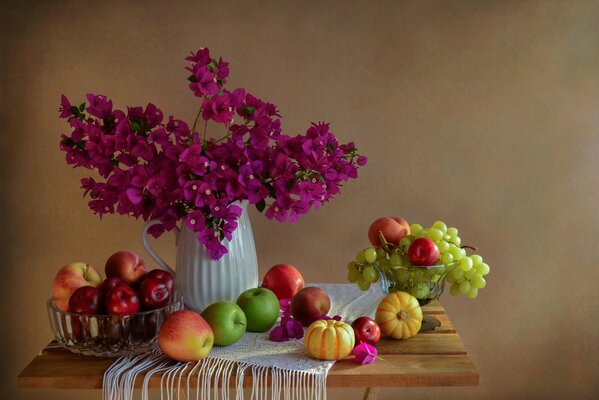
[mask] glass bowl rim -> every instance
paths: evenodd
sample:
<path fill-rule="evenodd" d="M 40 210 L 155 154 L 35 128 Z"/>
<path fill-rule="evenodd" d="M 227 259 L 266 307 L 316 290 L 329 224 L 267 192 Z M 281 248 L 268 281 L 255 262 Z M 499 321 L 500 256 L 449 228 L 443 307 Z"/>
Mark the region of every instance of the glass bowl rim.
<path fill-rule="evenodd" d="M 454 267 L 458 265 L 460 261 L 453 261 L 453 262 L 446 264 L 437 264 L 425 266 L 413 265 L 405 266 L 407 265 L 402 265 L 391 267 L 389 268 L 393 270 L 402 268 L 405 269 L 412 269 L 412 268 L 416 269 L 416 268 L 429 270 L 432 269 L 437 268 Z M 376 262 L 380 269 L 380 267 L 378 261 Z"/>
<path fill-rule="evenodd" d="M 57 307 L 52 297 L 46 303 L 48 308 L 63 315 L 68 315 L 72 317 L 78 317 L 114 318 L 131 317 L 135 316 L 146 315 L 163 311 L 177 303 L 182 303 L 183 302 L 181 293 L 175 290 L 172 297 L 171 301 L 162 307 L 150 310 L 142 311 L 136 313 L 122 314 L 117 315 L 115 314 L 90 314 L 74 313 L 66 311 L 63 311 Z"/>

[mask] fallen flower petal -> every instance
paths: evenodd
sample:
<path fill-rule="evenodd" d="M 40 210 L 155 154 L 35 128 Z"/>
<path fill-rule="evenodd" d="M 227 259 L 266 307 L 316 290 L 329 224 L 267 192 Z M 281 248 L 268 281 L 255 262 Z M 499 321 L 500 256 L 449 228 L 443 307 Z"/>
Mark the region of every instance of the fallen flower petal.
<path fill-rule="evenodd" d="M 360 344 L 354 347 L 353 352 L 356 362 L 362 365 L 375 363 L 376 358 L 378 353 L 375 347 L 367 343 L 361 342 Z"/>

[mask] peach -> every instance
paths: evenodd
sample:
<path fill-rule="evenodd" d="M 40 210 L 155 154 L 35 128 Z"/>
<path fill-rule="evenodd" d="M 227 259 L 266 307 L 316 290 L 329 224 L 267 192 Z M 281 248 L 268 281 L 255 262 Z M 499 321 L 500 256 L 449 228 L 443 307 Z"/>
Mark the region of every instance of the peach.
<path fill-rule="evenodd" d="M 379 233 L 382 233 L 386 241 L 395 245 L 398 245 L 400 240 L 404 237 L 410 234 L 410 228 L 409 224 L 405 219 L 395 216 L 397 217 L 385 217 L 375 220 L 370 226 L 368 232 L 368 236 L 370 243 L 374 246 L 379 246 L 382 244 L 380 240 Z"/>
<path fill-rule="evenodd" d="M 168 357 L 177 361 L 186 362 L 197 361 L 207 356 L 214 344 L 214 335 L 210 326 L 206 320 L 199 315 L 192 311 L 186 310 L 180 310 L 168 316 L 160 328 L 158 339 L 158 345 L 164 354 Z"/>
<path fill-rule="evenodd" d="M 57 273 L 53 281 L 52 294 L 55 305 L 61 310 L 67 312 L 69 300 L 75 290 L 83 286 L 100 287 L 102 279 L 97 270 L 89 264 L 82 262 L 73 262 L 62 267 Z"/>
<path fill-rule="evenodd" d="M 106 262 L 105 269 L 106 278 L 115 277 L 123 279 L 129 286 L 135 287 L 145 276 L 148 271 L 143 259 L 136 253 L 129 251 L 120 251 L 110 256 Z"/>

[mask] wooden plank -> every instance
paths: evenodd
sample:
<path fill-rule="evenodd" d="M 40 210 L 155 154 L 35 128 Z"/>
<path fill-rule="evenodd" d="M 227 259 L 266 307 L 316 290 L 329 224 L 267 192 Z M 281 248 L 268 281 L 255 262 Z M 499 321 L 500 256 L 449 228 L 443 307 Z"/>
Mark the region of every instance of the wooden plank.
<path fill-rule="evenodd" d="M 406 355 L 391 354 L 382 356 L 375 364 L 360 366 L 350 359 L 337 361 L 327 376 L 327 387 L 401 387 L 424 386 L 478 386 L 478 372 L 467 356 L 461 355 Z M 18 387 L 24 388 L 81 389 L 101 389 L 103 373 L 109 367 L 113 360 L 81 357 L 68 353 L 36 357 L 18 376 Z M 155 374 L 150 380 L 150 388 L 160 387 L 161 374 Z M 244 387 L 251 387 L 252 382 L 251 374 L 244 374 Z M 144 378 L 140 376 L 136 381 L 136 387 L 141 387 Z M 190 379 L 191 387 L 197 386 L 197 376 Z M 233 378 L 230 384 L 233 388 L 235 383 Z"/>
<path fill-rule="evenodd" d="M 423 313 L 425 314 L 434 315 L 441 314 L 445 314 L 445 310 L 438 300 L 433 300 L 428 304 L 422 307 Z"/>
<path fill-rule="evenodd" d="M 363 400 L 376 400 L 378 397 L 378 393 L 379 395 L 380 388 L 376 387 L 369 387 L 367 388 L 366 388 Z"/>
<path fill-rule="evenodd" d="M 377 350 L 380 355 L 390 354 L 421 355 L 464 355 L 468 352 L 458 334 L 452 333 L 444 334 L 419 334 L 408 339 L 404 340 L 396 340 L 383 337 L 377 345 Z"/>

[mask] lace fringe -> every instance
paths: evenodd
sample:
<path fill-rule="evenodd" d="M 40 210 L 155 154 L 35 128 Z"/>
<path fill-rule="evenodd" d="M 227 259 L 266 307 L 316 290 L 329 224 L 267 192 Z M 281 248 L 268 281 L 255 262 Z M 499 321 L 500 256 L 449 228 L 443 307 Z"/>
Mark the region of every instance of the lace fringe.
<path fill-rule="evenodd" d="M 235 379 L 236 383 L 234 392 L 235 400 L 244 400 L 244 378 L 247 371 L 251 371 L 252 377 L 251 400 L 326 400 L 326 372 L 318 373 L 295 371 L 274 367 L 254 366 L 244 363 L 210 357 L 195 363 L 175 363 L 157 351 L 135 356 L 125 356 L 118 359 L 105 371 L 102 392 L 104 400 L 134 400 L 135 379 L 141 374 L 145 374 L 141 388 L 141 400 L 149 400 L 149 382 L 154 374 L 161 373 L 160 392 L 161 400 L 186 400 L 194 398 L 198 400 L 230 400 L 231 388 L 230 388 L 233 371 L 236 367 Z M 190 385 L 195 380 L 195 397 L 192 396 L 193 389 Z"/>

